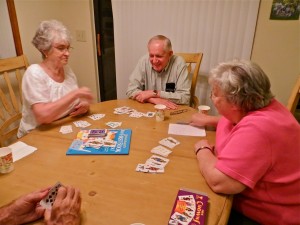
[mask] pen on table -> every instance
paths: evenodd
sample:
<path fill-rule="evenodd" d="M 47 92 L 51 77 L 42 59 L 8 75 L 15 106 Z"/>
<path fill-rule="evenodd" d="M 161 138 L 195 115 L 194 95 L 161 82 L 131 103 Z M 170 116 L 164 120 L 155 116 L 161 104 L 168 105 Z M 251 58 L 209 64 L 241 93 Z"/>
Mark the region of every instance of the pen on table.
<path fill-rule="evenodd" d="M 191 123 L 187 121 L 177 121 L 176 124 L 187 125 L 189 125 Z"/>
<path fill-rule="evenodd" d="M 170 111 L 170 115 L 174 115 L 186 112 L 189 110 L 187 109 L 181 109 L 183 110 L 179 110 L 171 112 Z"/>

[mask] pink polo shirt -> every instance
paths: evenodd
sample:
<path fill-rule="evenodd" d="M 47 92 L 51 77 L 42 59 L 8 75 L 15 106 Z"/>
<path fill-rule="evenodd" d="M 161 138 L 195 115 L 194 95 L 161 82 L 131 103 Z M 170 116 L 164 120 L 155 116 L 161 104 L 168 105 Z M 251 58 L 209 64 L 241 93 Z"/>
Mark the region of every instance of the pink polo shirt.
<path fill-rule="evenodd" d="M 300 224 L 300 125 L 286 108 L 276 100 L 272 100 L 271 104 L 259 110 L 248 113 L 237 125 L 233 126 L 231 122 L 222 116 L 217 128 L 216 148 L 218 160 L 216 164 L 216 168 L 247 186 L 248 188 L 234 197 L 233 207 L 248 217 L 262 224 Z"/>

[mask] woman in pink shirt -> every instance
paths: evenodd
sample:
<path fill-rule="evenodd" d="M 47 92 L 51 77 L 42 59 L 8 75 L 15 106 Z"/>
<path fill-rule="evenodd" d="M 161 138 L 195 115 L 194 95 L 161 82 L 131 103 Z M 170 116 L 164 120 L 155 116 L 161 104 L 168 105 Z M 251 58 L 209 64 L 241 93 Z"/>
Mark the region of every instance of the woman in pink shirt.
<path fill-rule="evenodd" d="M 191 125 L 216 125 L 216 146 L 206 140 L 201 140 L 195 144 L 195 151 L 201 173 L 213 191 L 225 194 L 234 194 L 233 209 L 228 224 L 245 224 L 241 221 L 248 220 L 249 224 L 266 224 L 270 225 L 281 224 L 300 224 L 300 125 L 289 111 L 280 103 L 276 100 L 271 92 L 269 79 L 259 66 L 249 61 L 233 61 L 222 63 L 212 70 L 209 79 L 212 90 L 211 98 L 221 117 L 206 116 L 200 113 L 193 115 Z M 243 219 L 237 221 L 237 215 Z"/>

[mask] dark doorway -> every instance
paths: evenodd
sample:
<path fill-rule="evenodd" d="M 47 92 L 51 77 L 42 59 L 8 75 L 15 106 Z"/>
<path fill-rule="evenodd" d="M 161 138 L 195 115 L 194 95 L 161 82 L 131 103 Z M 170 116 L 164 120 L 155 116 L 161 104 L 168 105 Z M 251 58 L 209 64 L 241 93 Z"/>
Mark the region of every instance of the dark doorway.
<path fill-rule="evenodd" d="M 114 42 L 113 20 L 112 7 L 111 0 L 93 0 L 94 6 L 94 14 L 96 35 L 97 45 L 97 55 L 99 75 L 101 101 L 113 100 L 117 98 L 116 85 L 115 59 Z"/>

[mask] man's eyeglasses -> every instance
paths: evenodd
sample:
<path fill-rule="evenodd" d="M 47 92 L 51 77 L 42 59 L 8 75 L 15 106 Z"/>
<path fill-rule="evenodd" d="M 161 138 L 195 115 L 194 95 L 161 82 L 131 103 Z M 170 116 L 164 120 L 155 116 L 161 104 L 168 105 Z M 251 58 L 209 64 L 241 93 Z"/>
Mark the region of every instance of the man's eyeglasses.
<path fill-rule="evenodd" d="M 69 46 L 68 47 L 64 46 L 59 46 L 57 47 L 53 46 L 53 48 L 54 48 L 61 52 L 62 53 L 66 53 L 67 51 L 70 52 L 74 49 L 73 47 Z"/>

